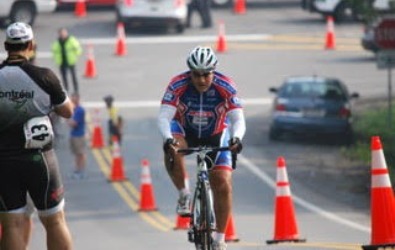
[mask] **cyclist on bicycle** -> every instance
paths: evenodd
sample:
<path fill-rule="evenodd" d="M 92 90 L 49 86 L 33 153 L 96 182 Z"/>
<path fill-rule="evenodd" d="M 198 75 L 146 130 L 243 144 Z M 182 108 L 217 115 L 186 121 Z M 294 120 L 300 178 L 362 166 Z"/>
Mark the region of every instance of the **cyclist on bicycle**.
<path fill-rule="evenodd" d="M 164 140 L 165 166 L 175 186 L 179 191 L 179 198 L 177 208 L 177 213 L 182 216 L 188 216 L 190 212 L 190 205 L 191 197 L 190 192 L 185 186 L 185 178 L 186 174 L 184 158 L 182 154 L 177 154 L 177 149 L 182 148 L 201 146 L 231 146 L 231 151 L 223 151 L 209 156 L 212 160 L 208 165 L 210 172 L 209 179 L 213 190 L 215 215 L 217 220 L 217 230 L 213 238 L 213 249 L 226 249 L 225 238 L 226 225 L 232 209 L 232 171 L 236 167 L 232 159 L 233 154 L 239 153 L 242 148 L 241 142 L 246 130 L 245 121 L 242 106 L 237 96 L 237 92 L 233 81 L 228 77 L 216 71 L 217 57 L 210 47 L 196 47 L 190 53 L 187 59 L 189 70 L 172 78 L 163 97 L 158 118 L 158 125 Z"/>

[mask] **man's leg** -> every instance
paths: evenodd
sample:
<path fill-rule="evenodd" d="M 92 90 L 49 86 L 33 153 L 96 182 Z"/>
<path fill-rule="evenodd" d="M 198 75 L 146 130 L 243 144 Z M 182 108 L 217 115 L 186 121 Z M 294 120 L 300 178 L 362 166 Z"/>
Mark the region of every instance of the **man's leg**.
<path fill-rule="evenodd" d="M 24 237 L 24 233 L 26 226 L 25 224 L 27 221 L 24 213 L 4 213 L 0 215 L 0 219 L 2 226 L 2 237 L 0 243 L 0 249 L 5 250 L 26 250 L 26 243 Z"/>
<path fill-rule="evenodd" d="M 72 77 L 74 90 L 75 93 L 79 93 L 79 86 L 77 77 L 76 72 L 76 67 L 73 65 L 69 67 Z"/>
<path fill-rule="evenodd" d="M 177 190 L 181 190 L 185 188 L 185 181 L 184 179 L 186 175 L 185 164 L 184 156 L 179 154 L 176 154 L 173 159 L 173 162 L 170 162 L 170 159 L 169 154 L 165 154 L 165 163 L 166 169 L 173 183 L 177 189 Z M 175 138 L 179 143 L 180 148 L 186 148 L 187 144 L 184 138 L 183 137 L 175 136 Z"/>
<path fill-rule="evenodd" d="M 72 238 L 67 225 L 65 218 L 64 211 L 60 211 L 52 215 L 46 216 L 40 216 L 40 220 L 45 228 L 47 235 L 47 250 L 72 250 Z"/>
<path fill-rule="evenodd" d="M 63 66 L 60 66 L 61 77 L 63 82 L 63 85 L 66 91 L 67 91 L 68 93 L 69 89 L 67 74 L 67 67 Z"/>
<path fill-rule="evenodd" d="M 217 227 L 217 233 L 224 234 L 225 232 L 228 219 L 231 214 L 232 206 L 232 171 L 226 170 L 217 170 L 213 169 L 215 170 L 210 171 L 210 182 L 213 192 L 214 204 L 214 208 L 216 217 Z"/>

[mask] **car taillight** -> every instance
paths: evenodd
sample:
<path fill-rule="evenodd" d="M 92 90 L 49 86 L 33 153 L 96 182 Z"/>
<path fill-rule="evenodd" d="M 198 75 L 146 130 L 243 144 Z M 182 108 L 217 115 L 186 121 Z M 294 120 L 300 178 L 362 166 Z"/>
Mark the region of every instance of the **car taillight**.
<path fill-rule="evenodd" d="M 285 105 L 283 104 L 276 104 L 275 106 L 275 110 L 278 111 L 285 111 L 286 109 Z"/>
<path fill-rule="evenodd" d="M 133 5 L 133 0 L 124 0 L 124 5 L 129 6 L 129 7 Z"/>
<path fill-rule="evenodd" d="M 176 8 L 182 7 L 184 4 L 184 0 L 174 0 L 174 4 Z"/>
<path fill-rule="evenodd" d="M 345 107 L 342 107 L 339 111 L 339 117 L 344 118 L 349 118 L 351 116 L 351 112 L 349 108 Z"/>

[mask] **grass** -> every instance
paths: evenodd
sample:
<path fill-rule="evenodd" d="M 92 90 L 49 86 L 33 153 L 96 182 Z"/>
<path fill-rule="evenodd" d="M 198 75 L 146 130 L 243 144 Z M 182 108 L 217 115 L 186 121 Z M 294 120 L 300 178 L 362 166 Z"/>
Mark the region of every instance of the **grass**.
<path fill-rule="evenodd" d="M 367 108 L 356 115 L 354 126 L 355 136 L 355 143 L 351 146 L 347 148 L 343 148 L 343 154 L 348 158 L 352 160 L 357 160 L 369 165 L 371 164 L 371 154 L 370 145 L 372 136 L 379 136 L 383 147 L 383 150 L 392 183 L 395 183 L 395 154 L 392 152 L 395 152 L 395 106 L 393 107 L 390 113 L 388 107 L 389 106 L 381 105 L 379 106 Z M 391 114 L 391 122 L 389 122 L 389 114 Z"/>

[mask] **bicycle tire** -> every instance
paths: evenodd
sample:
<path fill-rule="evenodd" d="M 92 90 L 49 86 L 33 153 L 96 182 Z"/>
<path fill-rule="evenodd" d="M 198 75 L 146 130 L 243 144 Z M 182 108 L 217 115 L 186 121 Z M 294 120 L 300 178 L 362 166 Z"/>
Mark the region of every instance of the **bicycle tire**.
<path fill-rule="evenodd" d="M 201 188 L 201 194 L 200 192 L 201 197 L 200 208 L 201 215 L 200 224 L 200 243 L 202 247 L 203 250 L 211 250 L 211 242 L 212 244 L 211 234 L 213 230 L 211 227 L 212 216 L 211 209 L 211 201 L 209 197 L 210 193 L 209 195 L 210 190 L 208 184 L 209 183 L 204 182 Z"/>

